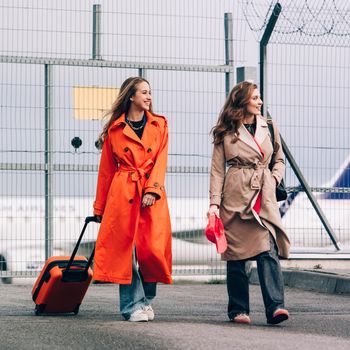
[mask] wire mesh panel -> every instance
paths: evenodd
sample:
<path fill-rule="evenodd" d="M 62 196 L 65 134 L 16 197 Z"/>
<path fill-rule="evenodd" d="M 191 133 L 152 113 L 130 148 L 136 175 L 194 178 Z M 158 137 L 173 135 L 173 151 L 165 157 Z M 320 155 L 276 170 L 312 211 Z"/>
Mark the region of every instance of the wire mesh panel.
<path fill-rule="evenodd" d="M 95 143 L 103 123 L 101 119 L 117 95 L 119 86 L 127 77 L 141 75 L 151 82 L 154 112 L 167 116 L 169 122 L 170 140 L 167 185 L 173 232 L 173 254 L 176 274 L 202 273 L 214 275 L 222 272 L 222 265 L 213 245 L 208 244 L 203 235 L 208 205 L 208 172 L 212 147 L 209 134 L 226 95 L 225 81 L 228 75 L 234 80 L 234 65 L 229 66 L 226 57 L 225 26 L 234 28 L 235 35 L 229 38 L 236 49 L 231 55 L 237 64 L 242 64 L 245 46 L 243 19 L 237 15 L 237 4 L 230 1 L 166 1 L 154 0 L 147 2 L 136 0 L 125 2 L 100 1 L 97 5 L 92 1 L 71 1 L 18 0 L 1 2 L 1 82 L 1 195 L 1 276 L 5 280 L 14 276 L 35 276 L 49 255 L 70 253 L 81 229 L 84 217 L 92 213 L 100 151 Z M 98 227 L 92 225 L 81 248 L 83 254 L 88 255 L 96 238 Z M 225 13 L 233 13 L 233 20 L 225 24 Z"/>
<path fill-rule="evenodd" d="M 277 1 L 186 0 L 114 1 L 85 1 L 3 0 L 0 5 L 1 72 L 0 161 L 0 277 L 5 283 L 15 276 L 35 276 L 49 255 L 70 253 L 81 229 L 83 218 L 92 212 L 100 152 L 95 143 L 103 123 L 102 118 L 115 98 L 122 83 L 129 76 L 143 76 L 151 82 L 154 111 L 168 117 L 170 137 L 168 171 L 166 184 L 172 221 L 174 272 L 179 275 L 199 273 L 215 276 L 223 273 L 223 267 L 213 245 L 208 243 L 203 235 L 208 205 L 209 170 L 212 148 L 210 131 L 224 102 L 227 93 L 236 80 L 236 67 L 259 65 L 259 42 Z M 349 10 L 346 1 L 312 3 L 300 0 L 291 2 L 281 1 L 282 11 L 268 45 L 265 100 L 268 110 L 280 127 L 281 133 L 342 244 L 349 245 L 349 166 L 348 162 L 349 100 L 349 30 L 346 15 Z M 294 191 L 280 209 L 294 247 L 330 247 L 332 242 L 305 195 L 299 191 L 299 183 L 288 164 L 286 176 L 287 185 Z M 81 248 L 82 254 L 89 255 L 99 227 L 92 225 Z"/>

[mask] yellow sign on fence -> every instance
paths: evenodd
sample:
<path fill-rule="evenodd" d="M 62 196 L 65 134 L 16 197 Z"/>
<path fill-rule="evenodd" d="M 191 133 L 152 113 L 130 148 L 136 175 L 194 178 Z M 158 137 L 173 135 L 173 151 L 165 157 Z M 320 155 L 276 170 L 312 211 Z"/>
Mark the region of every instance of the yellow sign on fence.
<path fill-rule="evenodd" d="M 73 88 L 74 102 L 73 100 L 74 118 L 77 119 L 100 120 L 111 107 L 117 96 L 120 90 L 116 88 L 92 87 L 79 87 L 75 86 Z"/>

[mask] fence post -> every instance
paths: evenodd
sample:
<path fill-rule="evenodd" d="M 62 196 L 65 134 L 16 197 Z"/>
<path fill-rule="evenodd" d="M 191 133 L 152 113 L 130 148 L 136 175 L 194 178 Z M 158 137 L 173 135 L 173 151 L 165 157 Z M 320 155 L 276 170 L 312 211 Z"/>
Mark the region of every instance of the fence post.
<path fill-rule="evenodd" d="M 92 44 L 92 59 L 101 60 L 102 58 L 100 50 L 101 48 L 100 42 L 101 34 L 101 5 L 95 5 L 97 4 L 93 5 L 93 23 Z"/>
<path fill-rule="evenodd" d="M 142 78 L 146 77 L 145 76 L 145 69 L 141 68 L 138 68 L 138 76 Z"/>
<path fill-rule="evenodd" d="M 260 41 L 260 81 L 260 92 L 261 98 L 264 102 L 263 107 L 263 115 L 266 115 L 267 109 L 267 95 L 266 90 L 267 84 L 266 73 L 267 69 L 266 65 L 267 47 L 270 37 L 273 31 L 278 18 L 281 11 L 282 7 L 280 3 L 276 3 L 273 10 L 270 18 L 268 22 L 263 35 Z"/>
<path fill-rule="evenodd" d="M 244 66 L 240 67 L 237 67 L 236 72 L 236 82 L 237 84 L 243 81 L 250 81 L 256 83 L 257 77 L 257 71 L 256 67 L 253 67 Z"/>
<path fill-rule="evenodd" d="M 52 172 L 53 168 L 52 155 L 52 115 L 51 111 L 52 89 L 52 66 L 48 64 L 44 64 L 45 78 L 45 91 L 44 95 L 45 101 L 45 260 L 46 260 L 53 255 L 53 185 Z"/>
<path fill-rule="evenodd" d="M 233 26 L 232 13 L 225 13 L 224 16 L 225 39 L 225 64 L 233 67 L 234 60 L 233 59 Z M 225 87 L 226 95 L 227 97 L 232 87 L 233 77 L 233 73 L 229 72 L 225 72 Z"/>

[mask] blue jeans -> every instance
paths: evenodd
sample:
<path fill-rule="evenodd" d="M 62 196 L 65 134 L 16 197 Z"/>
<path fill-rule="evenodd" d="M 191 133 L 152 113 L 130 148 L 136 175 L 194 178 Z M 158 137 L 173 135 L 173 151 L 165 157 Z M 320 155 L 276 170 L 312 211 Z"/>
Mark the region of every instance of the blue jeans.
<path fill-rule="evenodd" d="M 271 318 L 274 311 L 278 308 L 284 308 L 284 286 L 283 277 L 279 260 L 275 241 L 272 235 L 270 235 L 270 251 L 264 252 L 253 258 L 248 260 L 257 260 L 257 268 L 265 309 L 267 319 Z M 228 315 L 231 320 L 236 315 L 242 313 L 249 314 L 249 282 L 245 268 L 246 260 L 242 260 L 238 261 L 227 261 L 227 287 L 229 299 L 228 308 Z"/>
<path fill-rule="evenodd" d="M 138 270 L 135 253 L 134 252 L 132 259 L 132 281 L 130 285 L 121 284 L 119 285 L 120 307 L 120 311 L 122 315 L 125 319 L 129 319 L 131 314 L 136 310 L 144 308 L 144 306 L 149 305 L 156 295 L 156 282 L 145 282 L 142 277 L 141 272 Z"/>

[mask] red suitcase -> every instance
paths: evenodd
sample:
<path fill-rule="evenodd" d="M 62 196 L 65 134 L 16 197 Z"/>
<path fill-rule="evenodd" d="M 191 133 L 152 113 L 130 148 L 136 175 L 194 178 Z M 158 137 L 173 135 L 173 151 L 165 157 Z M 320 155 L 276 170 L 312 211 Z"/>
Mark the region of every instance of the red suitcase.
<path fill-rule="evenodd" d="M 92 279 L 92 271 L 90 267 L 93 259 L 94 249 L 88 261 L 84 256 L 76 256 L 77 251 L 87 226 L 91 222 L 98 222 L 97 217 L 87 217 L 83 228 L 79 238 L 71 256 L 55 256 L 48 259 L 39 276 L 36 281 L 32 290 L 32 298 L 35 303 L 35 314 L 38 315 L 45 313 L 71 313 L 78 314 L 80 305 Z"/>

